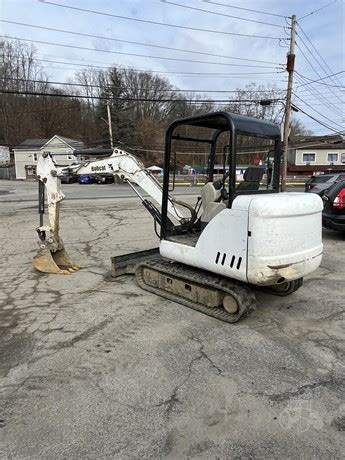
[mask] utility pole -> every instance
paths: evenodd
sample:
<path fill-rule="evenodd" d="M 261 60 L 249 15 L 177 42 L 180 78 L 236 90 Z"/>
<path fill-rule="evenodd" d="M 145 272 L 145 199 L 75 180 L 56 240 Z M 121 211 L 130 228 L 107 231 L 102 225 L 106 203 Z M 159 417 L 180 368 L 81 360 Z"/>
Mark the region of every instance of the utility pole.
<path fill-rule="evenodd" d="M 112 150 L 114 147 L 113 143 L 112 126 L 111 116 L 110 107 L 109 101 L 107 101 L 107 106 L 108 124 L 109 132 L 110 144 Z"/>
<path fill-rule="evenodd" d="M 293 76 L 295 60 L 295 50 L 296 28 L 296 15 L 293 15 L 291 19 L 291 24 L 290 47 L 289 52 L 287 56 L 287 62 L 288 80 L 287 93 L 285 107 L 284 125 L 283 142 L 283 151 L 281 183 L 281 190 L 286 191 L 287 168 L 288 152 L 288 142 L 289 132 L 291 113 L 291 100 L 292 96 Z"/>

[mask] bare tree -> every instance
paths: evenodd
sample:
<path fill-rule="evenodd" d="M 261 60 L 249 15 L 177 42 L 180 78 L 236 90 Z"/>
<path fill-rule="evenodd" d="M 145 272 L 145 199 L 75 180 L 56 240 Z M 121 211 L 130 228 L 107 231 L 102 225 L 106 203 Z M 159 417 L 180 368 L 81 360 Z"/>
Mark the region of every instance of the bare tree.
<path fill-rule="evenodd" d="M 1 77 L 0 86 L 1 90 L 24 92 L 38 92 L 42 93 L 46 92 L 49 86 L 46 76 L 35 60 L 35 48 L 19 41 L 5 38 L 1 40 L 0 44 L 1 54 L 1 69 L 0 73 Z M 38 98 L 32 95 L 28 95 L 24 96 L 12 94 L 3 94 L 1 98 L 0 109 L 0 135 L 1 141 L 7 144 L 13 144 L 24 139 L 25 137 L 38 130 L 37 122 L 35 118 L 31 116 L 34 112 L 37 106 Z"/>
<path fill-rule="evenodd" d="M 302 122 L 294 117 L 292 117 L 290 125 L 290 133 L 289 137 L 292 138 L 303 135 L 312 135 L 312 131 L 311 131 L 304 126 Z"/>

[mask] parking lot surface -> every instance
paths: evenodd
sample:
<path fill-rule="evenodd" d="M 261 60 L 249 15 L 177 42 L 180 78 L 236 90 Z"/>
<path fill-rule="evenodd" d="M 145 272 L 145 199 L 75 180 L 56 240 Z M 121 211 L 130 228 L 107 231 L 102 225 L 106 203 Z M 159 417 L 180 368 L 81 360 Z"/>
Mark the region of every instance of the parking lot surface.
<path fill-rule="evenodd" d="M 0 458 L 258 458 L 342 458 L 344 450 L 345 408 L 344 389 L 345 235 L 324 230 L 324 256 L 320 269 L 307 278 L 299 291 L 286 298 L 275 297 L 257 292 L 258 308 L 250 317 L 235 325 L 227 324 L 141 290 L 132 277 L 123 277 L 116 281 L 110 278 L 110 257 L 135 250 L 152 248 L 158 245 L 151 218 L 134 197 L 67 199 L 62 205 L 61 233 L 70 256 L 83 268 L 70 276 L 46 275 L 34 271 L 30 263 L 37 250 L 35 229 L 38 223 L 33 184 L 4 183 L 0 184 L 0 278 Z"/>

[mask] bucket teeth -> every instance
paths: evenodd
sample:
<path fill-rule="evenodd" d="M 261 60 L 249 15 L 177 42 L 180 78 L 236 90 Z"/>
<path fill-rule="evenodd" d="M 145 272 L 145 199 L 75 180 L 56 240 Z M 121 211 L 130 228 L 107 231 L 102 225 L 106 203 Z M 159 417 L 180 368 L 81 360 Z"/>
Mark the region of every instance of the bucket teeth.
<path fill-rule="evenodd" d="M 67 275 L 76 271 L 80 269 L 80 266 L 70 261 L 68 255 L 64 249 L 57 251 L 53 253 L 47 248 L 41 248 L 36 256 L 32 260 L 33 267 L 37 270 L 44 273 L 55 274 L 60 274 Z"/>
<path fill-rule="evenodd" d="M 62 249 L 52 253 L 52 257 L 58 267 L 59 267 L 63 270 L 66 270 L 72 273 L 79 270 L 81 267 L 77 264 L 71 261 L 68 254 L 65 249 Z"/>

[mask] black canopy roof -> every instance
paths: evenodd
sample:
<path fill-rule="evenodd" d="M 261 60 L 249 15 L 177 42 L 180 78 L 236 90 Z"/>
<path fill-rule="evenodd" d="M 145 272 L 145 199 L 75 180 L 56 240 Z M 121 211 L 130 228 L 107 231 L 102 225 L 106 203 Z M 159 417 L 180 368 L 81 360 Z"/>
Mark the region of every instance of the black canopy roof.
<path fill-rule="evenodd" d="M 233 127 L 238 133 L 260 137 L 279 138 L 281 135 L 279 126 L 271 122 L 251 117 L 244 116 L 223 111 L 213 112 L 205 114 L 182 118 L 175 121 L 170 125 L 170 129 L 174 129 L 181 125 L 187 125 L 215 129 L 215 130 L 228 131 Z"/>

